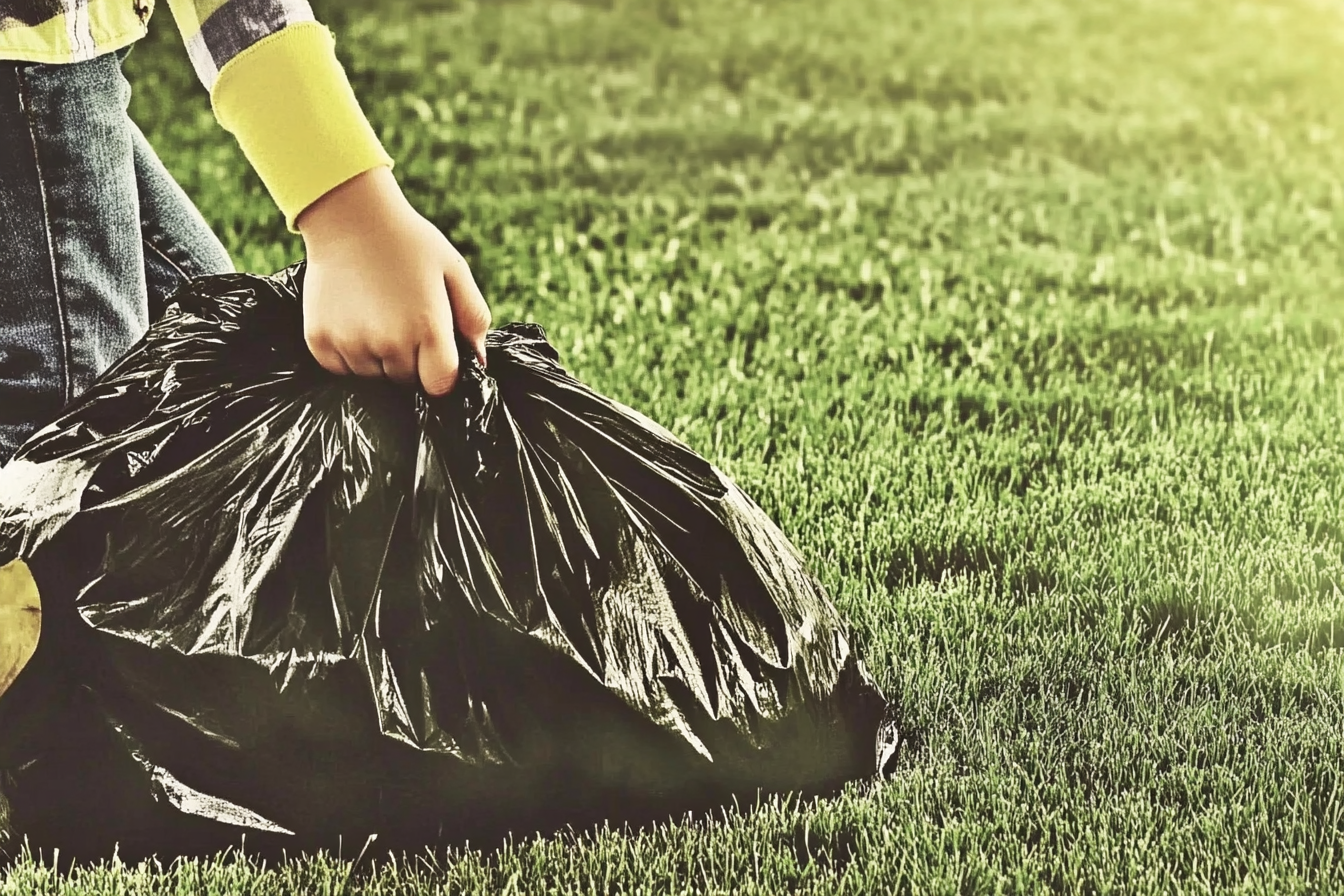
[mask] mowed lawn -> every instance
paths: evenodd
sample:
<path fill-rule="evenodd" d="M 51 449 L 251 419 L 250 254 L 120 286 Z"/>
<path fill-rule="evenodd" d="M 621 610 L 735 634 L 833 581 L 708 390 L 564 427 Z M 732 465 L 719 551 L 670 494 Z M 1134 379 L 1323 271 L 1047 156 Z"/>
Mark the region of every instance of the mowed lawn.
<path fill-rule="evenodd" d="M 1344 2 L 1301 0 L 826 0 L 610 0 L 606 2 L 326 2 L 316 2 L 412 200 L 468 253 L 499 321 L 538 320 L 578 377 L 662 422 L 735 478 L 792 537 L 853 625 L 875 675 L 902 708 L 912 740 L 893 779 L 810 804 L 784 799 L 635 833 L 584 830 L 351 869 L 351 853 L 264 866 L 234 857 L 172 866 L 98 869 L 60 878 L 29 862 L 0 877 L 1 894 L 839 893 L 1324 893 L 1344 891 Z M 214 124 L 163 3 L 152 38 L 129 57 L 133 113 L 245 269 L 270 273 L 302 253 L 234 145 Z"/>

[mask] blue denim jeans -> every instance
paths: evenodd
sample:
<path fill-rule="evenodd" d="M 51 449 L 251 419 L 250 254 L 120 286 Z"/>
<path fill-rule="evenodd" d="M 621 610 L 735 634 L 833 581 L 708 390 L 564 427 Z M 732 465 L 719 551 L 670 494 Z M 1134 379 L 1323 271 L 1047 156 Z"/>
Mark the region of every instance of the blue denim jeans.
<path fill-rule="evenodd" d="M 129 48 L 85 62 L 57 66 L 0 60 L 0 464 L 130 348 L 147 331 L 152 307 L 162 309 L 166 298 L 188 278 L 234 270 L 229 255 L 196 208 L 163 165 L 127 112 L 131 88 L 121 69 Z"/>

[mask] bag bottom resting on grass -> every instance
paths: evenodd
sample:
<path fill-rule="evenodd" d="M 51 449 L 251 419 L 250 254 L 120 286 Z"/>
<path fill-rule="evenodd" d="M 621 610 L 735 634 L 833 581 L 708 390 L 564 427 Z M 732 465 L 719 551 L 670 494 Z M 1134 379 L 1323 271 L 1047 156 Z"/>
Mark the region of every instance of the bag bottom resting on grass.
<path fill-rule="evenodd" d="M 218 840 L 325 845 L 378 832 L 386 841 L 485 836 L 488 832 L 696 809 L 744 792 L 821 792 L 880 771 L 895 745 L 888 704 L 851 646 L 846 624 L 779 529 L 722 473 L 652 421 L 568 376 L 540 327 L 513 323 L 488 334 L 488 371 L 466 359 L 457 389 L 438 399 L 383 381 L 330 375 L 314 362 L 301 336 L 302 263 L 269 278 L 242 274 L 197 279 L 181 289 L 142 341 L 0 470 L 0 564 L 26 562 L 43 598 L 43 631 L 36 657 L 0 703 L 0 783 L 16 834 L 77 854 L 181 852 Z"/>

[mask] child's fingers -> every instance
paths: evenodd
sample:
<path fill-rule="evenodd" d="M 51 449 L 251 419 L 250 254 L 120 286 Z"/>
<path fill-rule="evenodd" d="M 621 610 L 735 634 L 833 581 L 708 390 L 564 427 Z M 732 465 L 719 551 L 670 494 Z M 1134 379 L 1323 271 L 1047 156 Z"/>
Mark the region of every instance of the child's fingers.
<path fill-rule="evenodd" d="M 426 332 L 418 347 L 417 364 L 419 379 L 426 392 L 433 396 L 443 395 L 451 391 L 456 382 L 459 368 L 459 358 L 453 334 L 453 323 L 445 307 L 444 312 Z"/>
<path fill-rule="evenodd" d="M 347 349 L 341 353 L 344 364 L 353 374 L 364 377 L 380 377 L 384 375 L 382 360 L 369 349 L 351 350 Z"/>
<path fill-rule="evenodd" d="M 395 350 L 383 355 L 380 359 L 381 370 L 384 376 L 400 384 L 409 385 L 415 382 L 418 372 L 418 349 L 412 345 Z"/>
<path fill-rule="evenodd" d="M 474 346 L 479 361 L 483 366 L 486 362 L 485 338 L 492 322 L 491 313 L 465 259 L 455 251 L 445 271 L 445 279 L 453 312 L 454 327 Z"/>
<path fill-rule="evenodd" d="M 341 375 L 351 375 L 353 372 L 346 363 L 343 357 L 327 339 L 319 335 L 313 334 L 305 334 L 305 339 L 310 352 L 319 365 L 330 373 Z"/>

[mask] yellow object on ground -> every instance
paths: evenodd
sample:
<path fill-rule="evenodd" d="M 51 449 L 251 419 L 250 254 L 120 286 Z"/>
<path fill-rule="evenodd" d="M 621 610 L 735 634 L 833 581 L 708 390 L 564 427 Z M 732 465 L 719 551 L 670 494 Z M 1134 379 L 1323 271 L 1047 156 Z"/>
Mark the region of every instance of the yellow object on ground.
<path fill-rule="evenodd" d="M 33 656 L 38 643 L 41 627 L 41 607 L 38 589 L 29 569 L 23 561 L 17 560 L 0 568 L 0 698 L 4 695 Z"/>

